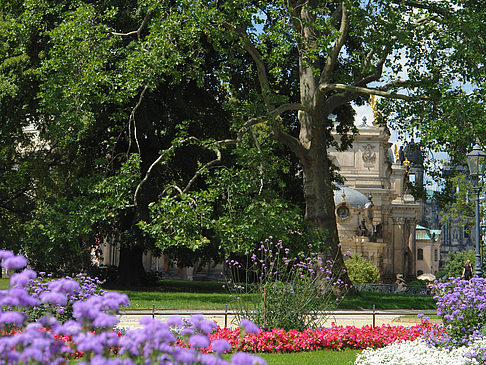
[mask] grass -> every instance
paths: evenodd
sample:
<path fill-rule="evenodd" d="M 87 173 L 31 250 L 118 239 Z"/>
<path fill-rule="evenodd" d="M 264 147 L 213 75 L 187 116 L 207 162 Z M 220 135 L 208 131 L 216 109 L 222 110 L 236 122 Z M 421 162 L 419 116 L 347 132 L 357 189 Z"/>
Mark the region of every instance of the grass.
<path fill-rule="evenodd" d="M 222 282 L 197 281 L 163 280 L 155 287 L 132 290 L 118 289 L 118 291 L 125 293 L 129 296 L 132 309 L 148 309 L 155 305 L 156 309 L 207 310 L 224 310 L 225 305 L 229 303 L 231 299 L 226 291 L 222 286 Z M 338 309 L 370 309 L 375 305 L 376 310 L 399 309 L 436 310 L 435 300 L 431 297 L 400 294 L 368 293 L 361 293 L 356 296 L 346 296 L 340 304 Z M 0 289 L 5 289 L 9 287 L 9 279 L 0 278 Z"/>
<path fill-rule="evenodd" d="M 213 309 L 220 310 L 224 310 L 226 304 L 228 304 L 231 300 L 228 293 L 222 287 L 222 283 L 215 282 L 181 281 L 161 281 L 159 286 L 150 288 L 143 288 L 135 290 L 127 290 L 119 289 L 118 291 L 125 293 L 129 296 L 132 309 L 146 309 L 151 308 L 154 304 L 156 309 L 175 309 L 190 310 L 194 309 L 207 310 Z M 347 296 L 340 304 L 338 309 L 366 309 L 371 310 L 374 304 L 378 310 L 398 309 L 436 310 L 435 300 L 431 297 L 400 294 L 368 293 L 361 293 L 356 296 Z"/>
<path fill-rule="evenodd" d="M 355 296 L 346 296 L 339 306 L 339 309 L 371 309 L 375 304 L 375 308 L 383 310 L 390 309 L 431 310 L 436 310 L 436 304 L 432 296 L 418 296 L 405 294 L 381 293 L 371 293 L 365 292 Z"/>
<path fill-rule="evenodd" d="M 144 309 L 151 308 L 154 304 L 156 309 L 163 309 L 202 310 L 224 310 L 226 305 L 229 301 L 228 294 L 216 293 L 173 292 L 162 292 L 154 290 L 141 290 L 118 290 L 128 295 L 131 304 L 129 309 Z"/>
<path fill-rule="evenodd" d="M 265 359 L 268 365 L 303 365 L 301 364 L 310 365 L 324 364 L 343 365 L 349 365 L 353 364 L 357 356 L 362 350 L 346 350 L 342 351 L 324 350 L 319 351 L 306 352 L 292 353 L 261 353 L 257 355 Z"/>

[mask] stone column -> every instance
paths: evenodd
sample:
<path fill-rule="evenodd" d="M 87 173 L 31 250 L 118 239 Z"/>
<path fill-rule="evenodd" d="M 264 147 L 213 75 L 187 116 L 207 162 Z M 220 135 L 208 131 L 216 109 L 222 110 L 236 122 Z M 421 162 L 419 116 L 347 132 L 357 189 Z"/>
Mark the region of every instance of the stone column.
<path fill-rule="evenodd" d="M 404 271 L 405 268 L 404 261 L 406 242 L 404 242 L 404 231 L 405 219 L 402 217 L 392 217 L 393 223 L 392 237 L 393 247 L 393 270 L 394 274 L 400 273 L 405 276 L 406 274 Z"/>

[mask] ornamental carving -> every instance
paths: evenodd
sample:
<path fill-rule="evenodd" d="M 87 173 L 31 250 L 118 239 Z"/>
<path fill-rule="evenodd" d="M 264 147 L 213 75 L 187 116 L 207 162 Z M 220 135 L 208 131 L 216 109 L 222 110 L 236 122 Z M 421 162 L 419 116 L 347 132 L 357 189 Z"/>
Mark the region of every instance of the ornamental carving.
<path fill-rule="evenodd" d="M 364 146 L 364 150 L 362 156 L 362 158 L 365 164 L 374 164 L 376 159 L 376 153 L 374 150 L 374 146 L 370 145 L 372 144 L 368 144 Z"/>

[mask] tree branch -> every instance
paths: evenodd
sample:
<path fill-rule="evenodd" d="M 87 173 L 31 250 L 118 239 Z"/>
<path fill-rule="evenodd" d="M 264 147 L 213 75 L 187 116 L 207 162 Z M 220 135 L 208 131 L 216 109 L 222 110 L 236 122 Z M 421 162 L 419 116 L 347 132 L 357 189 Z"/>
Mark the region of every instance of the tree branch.
<path fill-rule="evenodd" d="M 190 189 L 192 185 L 201 174 L 204 170 L 220 162 L 221 162 L 221 153 L 219 149 L 215 147 L 216 158 L 215 159 L 210 161 L 197 170 L 193 177 L 190 180 L 183 190 L 184 194 L 185 193 Z"/>
<path fill-rule="evenodd" d="M 261 56 L 259 52 L 251 41 L 248 35 L 245 30 L 240 27 L 234 27 L 228 24 L 227 23 L 227 28 L 234 31 L 238 34 L 240 38 L 243 42 L 243 48 L 247 51 L 254 61 L 257 68 L 258 77 L 261 89 L 263 99 L 268 110 L 272 110 L 272 106 L 270 98 L 271 94 L 271 89 L 267 74 L 265 65 Z"/>
<path fill-rule="evenodd" d="M 392 93 L 377 89 L 360 87 L 342 84 L 321 84 L 319 87 L 320 91 L 326 93 L 332 90 L 336 90 L 349 92 L 354 93 L 370 95 L 375 95 L 395 99 L 399 99 L 407 101 L 414 101 L 419 100 L 418 98 L 409 96 L 404 94 Z"/>
<path fill-rule="evenodd" d="M 149 85 L 145 86 L 140 95 L 137 103 L 134 108 L 133 108 L 129 118 L 129 143 L 127 153 L 131 152 L 130 151 L 131 145 L 131 128 L 132 122 L 134 127 L 134 132 L 133 132 L 138 151 L 140 155 L 141 151 L 137 135 L 137 130 L 135 118 L 135 114 L 137 110 L 140 106 L 142 102 L 145 93 L 148 88 L 148 86 Z"/>
<path fill-rule="evenodd" d="M 138 204 L 138 196 L 142 185 L 146 183 L 152 173 L 152 172 L 155 167 L 167 154 L 175 149 L 176 145 L 172 145 L 172 146 L 162 152 L 156 160 L 151 164 L 146 173 L 144 177 L 137 186 L 134 193 L 134 205 L 137 206 Z M 196 141 L 200 141 L 197 138 L 193 137 L 189 137 L 179 142 L 181 143 L 177 145 L 183 144 L 187 142 L 192 140 Z"/>
<path fill-rule="evenodd" d="M 347 15 L 347 11 L 346 7 L 343 2 L 341 5 L 341 24 L 339 30 L 340 34 L 333 47 L 328 57 L 325 65 L 320 77 L 320 84 L 329 82 L 331 79 L 331 75 L 336 63 L 340 51 L 344 44 L 349 28 L 349 19 Z"/>
<path fill-rule="evenodd" d="M 150 12 L 147 12 L 141 24 L 137 30 L 126 33 L 111 32 L 112 35 L 118 36 L 122 36 L 124 37 L 133 35 L 137 35 L 138 40 L 140 40 L 140 36 L 141 32 L 147 23 L 149 19 L 149 16 Z"/>
<path fill-rule="evenodd" d="M 218 144 L 221 145 L 235 144 L 240 142 L 244 134 L 248 131 L 251 126 L 261 123 L 264 123 L 268 117 L 277 116 L 287 111 L 301 111 L 310 112 L 309 108 L 302 104 L 298 103 L 289 103 L 287 104 L 283 104 L 262 116 L 252 118 L 245 122 L 243 126 L 239 130 L 235 139 L 229 139 L 218 141 Z"/>
<path fill-rule="evenodd" d="M 365 86 L 371 82 L 377 81 L 381 78 L 383 71 L 383 67 L 386 60 L 391 51 L 393 42 L 397 40 L 397 36 L 393 36 L 390 43 L 386 47 L 382 56 L 378 61 L 376 65 L 376 72 L 373 74 L 367 76 L 354 83 L 354 86 Z M 364 69 L 371 64 L 371 58 L 374 50 L 371 50 L 366 57 L 365 62 Z"/>
<path fill-rule="evenodd" d="M 430 3 L 426 3 L 418 1 L 410 0 L 392 0 L 392 3 L 409 6 L 414 8 L 418 8 L 431 11 L 444 17 L 450 17 L 451 13 L 442 8 Z"/>
<path fill-rule="evenodd" d="M 304 161 L 306 156 L 307 150 L 303 146 L 298 139 L 287 133 L 278 128 L 271 126 L 272 136 L 274 139 L 288 147 L 301 161 Z"/>
<path fill-rule="evenodd" d="M 204 148 L 214 148 L 217 157 L 207 163 L 198 170 L 188 183 L 185 188 L 181 190 L 184 193 L 188 191 L 197 178 L 206 169 L 215 165 L 221 161 L 221 152 L 217 146 L 225 146 L 239 143 L 242 139 L 243 135 L 254 125 L 265 122 L 266 119 L 271 116 L 276 116 L 286 111 L 299 110 L 308 111 L 308 108 L 299 103 L 284 104 L 276 108 L 262 116 L 249 119 L 238 132 L 236 139 L 228 139 L 210 142 Z M 137 186 L 134 193 L 134 205 L 137 206 L 138 202 L 138 196 L 141 188 L 150 177 L 156 165 L 170 152 L 180 145 L 192 141 L 201 142 L 195 137 L 189 137 L 163 151 L 160 155 L 149 167 L 144 177 Z M 279 140 L 290 148 L 299 156 L 305 154 L 305 149 L 301 146 L 299 141 L 294 137 L 284 132 L 279 130 L 275 126 L 270 126 L 273 134 L 279 138 Z"/>

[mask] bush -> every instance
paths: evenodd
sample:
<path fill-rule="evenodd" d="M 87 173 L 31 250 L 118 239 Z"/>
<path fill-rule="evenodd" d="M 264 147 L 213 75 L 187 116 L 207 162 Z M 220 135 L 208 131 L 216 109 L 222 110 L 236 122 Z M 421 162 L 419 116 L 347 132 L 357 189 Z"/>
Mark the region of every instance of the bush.
<path fill-rule="evenodd" d="M 427 287 L 427 281 L 425 280 L 417 279 L 408 283 L 409 286 L 422 287 Z"/>
<path fill-rule="evenodd" d="M 97 277 L 102 283 L 105 288 L 110 286 L 114 284 L 118 277 L 118 267 L 114 265 L 103 265 L 99 266 L 95 265 L 91 265 L 87 271 L 87 275 L 91 277 Z"/>
<path fill-rule="evenodd" d="M 356 283 L 368 283 L 375 284 L 379 283 L 380 277 L 379 271 L 377 267 L 371 261 L 367 260 L 360 255 L 356 254 L 349 257 L 345 262 L 346 269 L 351 282 Z"/>
<path fill-rule="evenodd" d="M 470 260 L 474 271 L 475 259 L 475 253 L 474 249 L 469 251 L 458 251 L 450 254 L 446 259 L 446 263 L 444 267 L 444 271 L 446 278 L 453 277 L 461 277 L 462 273 L 466 260 Z"/>
<path fill-rule="evenodd" d="M 281 240 L 275 244 L 268 238 L 249 259 L 248 263 L 244 265 L 235 260 L 227 261 L 233 276 L 228 280 L 227 287 L 233 299 L 232 305 L 238 321 L 246 317 L 262 328 L 277 328 L 301 330 L 318 327 L 325 321 L 325 316 L 320 315 L 320 311 L 326 311 L 334 308 L 338 302 L 335 298 L 335 286 L 342 284 L 339 279 L 339 273 L 332 271 L 333 266 L 331 261 L 324 262 L 316 253 L 312 253 L 308 256 L 303 254 L 298 257 L 288 257 L 290 250 L 283 247 Z M 243 281 L 238 277 L 238 273 L 243 273 Z"/>
<path fill-rule="evenodd" d="M 465 280 L 458 278 L 454 279 L 450 282 L 442 283 L 435 283 L 434 288 L 437 294 L 434 298 L 437 298 L 437 314 L 441 316 L 447 333 L 451 338 L 450 343 L 454 345 L 460 345 L 468 343 L 472 338 L 483 337 L 481 332 L 486 322 L 486 279 L 482 278 L 474 277 L 469 280 Z"/>
<path fill-rule="evenodd" d="M 26 288 L 32 297 L 40 300 L 43 293 L 48 292 L 58 283 L 63 283 L 62 285 L 68 285 L 72 288 L 66 295 L 66 304 L 55 304 L 48 302 L 43 302 L 36 306 L 26 308 L 25 311 L 29 321 L 34 321 L 48 314 L 52 315 L 61 323 L 68 321 L 73 319 L 73 303 L 84 300 L 94 295 L 101 295 L 105 292 L 99 286 L 103 283 L 97 278 L 93 278 L 79 274 L 74 279 L 69 277 L 58 280 L 51 280 L 49 276 L 45 277 L 41 275 L 37 278 L 30 280 Z"/>

